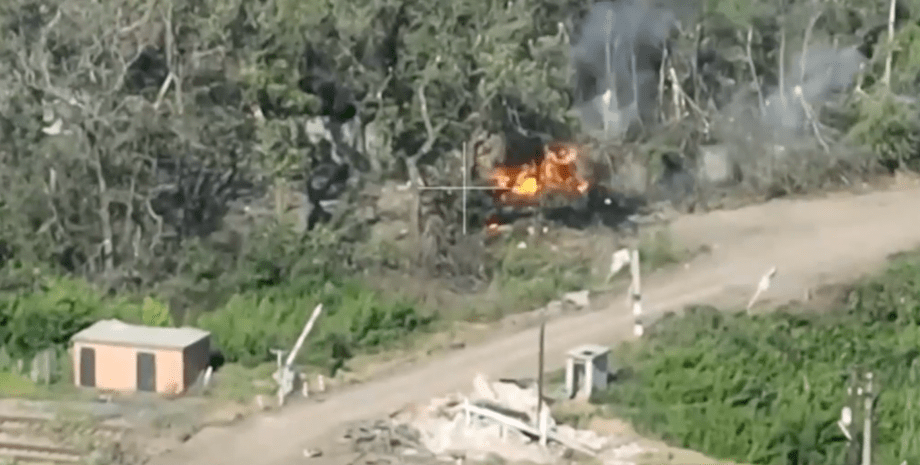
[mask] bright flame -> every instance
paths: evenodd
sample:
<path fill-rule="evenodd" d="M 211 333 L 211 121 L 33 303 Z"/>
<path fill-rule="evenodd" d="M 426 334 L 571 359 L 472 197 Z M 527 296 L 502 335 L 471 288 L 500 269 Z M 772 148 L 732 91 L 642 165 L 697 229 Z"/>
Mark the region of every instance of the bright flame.
<path fill-rule="evenodd" d="M 572 196 L 579 196 L 585 194 L 589 185 L 587 181 L 578 176 L 576 165 L 578 154 L 577 148 L 561 144 L 552 144 L 545 149 L 543 158 L 527 164 L 516 166 L 497 166 L 492 173 L 492 179 L 498 189 L 496 197 L 499 202 L 509 204 L 534 204 L 542 197 L 550 193 L 559 193 Z"/>
<path fill-rule="evenodd" d="M 518 195 L 526 195 L 530 196 L 534 195 L 538 192 L 538 188 L 537 179 L 532 176 L 527 176 L 520 184 L 513 187 L 512 192 Z"/>

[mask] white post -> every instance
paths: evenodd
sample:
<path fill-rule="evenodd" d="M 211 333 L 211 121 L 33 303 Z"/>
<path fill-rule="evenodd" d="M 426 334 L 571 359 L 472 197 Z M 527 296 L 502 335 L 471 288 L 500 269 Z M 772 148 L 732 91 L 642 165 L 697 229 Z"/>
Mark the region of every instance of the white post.
<path fill-rule="evenodd" d="M 641 285 L 641 273 L 639 252 L 636 248 L 631 251 L 630 263 L 630 267 L 632 282 L 630 287 L 631 305 L 632 312 L 634 316 L 634 336 L 641 337 L 644 333 L 644 328 L 641 321 L 641 317 L 643 312 L 642 304 Z"/>
<path fill-rule="evenodd" d="M 574 377 L 574 361 L 573 357 L 569 356 L 566 362 L 565 373 L 565 386 L 566 392 L 569 398 L 573 398 L 575 394 Z"/>
<path fill-rule="evenodd" d="M 749 314 L 754 305 L 762 294 L 770 288 L 772 278 L 776 275 L 778 269 L 774 266 L 763 275 L 758 283 L 758 286 L 748 303 L 746 307 L 746 312 Z"/>
<path fill-rule="evenodd" d="M 866 374 L 867 385 L 865 394 L 864 405 L 865 410 L 864 423 L 864 429 L 862 453 L 862 465 L 871 465 L 871 438 L 872 420 L 873 388 L 872 384 L 873 376 L 871 372 Z"/>
<path fill-rule="evenodd" d="M 213 375 L 213 367 L 209 365 L 204 374 L 203 382 L 203 386 L 208 386 Z"/>
<path fill-rule="evenodd" d="M 624 266 L 630 262 L 631 258 L 629 249 L 620 249 L 612 254 L 611 259 L 611 266 L 606 281 L 609 283 L 613 276 L 617 274 Z"/>
<path fill-rule="evenodd" d="M 321 312 L 323 307 L 323 306 L 320 302 L 315 308 L 310 318 L 304 327 L 295 344 L 288 356 L 287 360 L 285 362 L 285 366 L 289 367 L 292 364 L 305 340 L 306 337 L 312 329 L 316 320 Z"/>
<path fill-rule="evenodd" d="M 322 374 L 318 375 L 318 379 L 317 384 L 318 384 L 317 388 L 318 392 L 325 392 L 325 387 L 324 378 Z"/>
<path fill-rule="evenodd" d="M 546 447 L 547 445 L 548 428 L 549 418 L 550 413 L 547 409 L 543 409 L 540 414 L 539 421 L 540 439 L 539 439 L 541 447 Z"/>
<path fill-rule="evenodd" d="M 585 361 L 584 365 L 585 379 L 583 387 L 584 396 L 585 400 L 590 400 L 591 395 L 593 390 L 593 378 L 594 374 L 591 366 L 590 361 Z"/>

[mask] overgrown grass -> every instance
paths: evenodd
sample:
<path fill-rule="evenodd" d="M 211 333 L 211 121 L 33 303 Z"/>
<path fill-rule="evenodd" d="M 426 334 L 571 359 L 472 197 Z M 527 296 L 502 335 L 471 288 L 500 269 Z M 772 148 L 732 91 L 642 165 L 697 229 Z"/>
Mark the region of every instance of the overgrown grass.
<path fill-rule="evenodd" d="M 229 401 L 241 403 L 249 403 L 258 395 L 271 395 L 276 393 L 276 387 L 271 377 L 276 368 L 274 363 L 264 363 L 250 369 L 240 364 L 232 363 L 223 366 L 215 375 L 214 382 L 205 392 L 208 397 L 221 401 Z"/>
<path fill-rule="evenodd" d="M 920 380 L 920 255 L 912 254 L 893 263 L 887 272 L 855 287 L 841 311 L 815 314 L 786 311 L 766 315 L 724 314 L 710 308 L 691 309 L 684 317 L 667 317 L 653 328 L 646 339 L 617 350 L 619 361 L 627 367 L 631 376 L 612 387 L 600 402 L 609 404 L 612 411 L 633 421 L 640 431 L 663 439 L 673 445 L 694 449 L 711 456 L 753 463 L 826 464 L 845 464 L 855 454 L 836 424 L 842 407 L 849 404 L 848 379 L 853 371 L 872 370 L 882 390 L 876 409 L 874 463 L 920 463 L 917 384 Z"/>
<path fill-rule="evenodd" d="M 504 314 L 529 311 L 545 304 L 566 292 L 588 288 L 595 278 L 592 274 L 590 265 L 583 257 L 560 254 L 543 248 L 530 247 L 526 248 L 508 247 L 500 257 L 493 282 L 493 293 L 500 296 L 496 304 L 497 309 L 501 310 Z"/>
<path fill-rule="evenodd" d="M 35 395 L 39 392 L 39 387 L 27 377 L 11 372 L 0 372 L 0 397 L 27 397 Z"/>
<path fill-rule="evenodd" d="M 667 266 L 684 262 L 688 260 L 692 257 L 692 253 L 675 242 L 673 235 L 668 229 L 656 229 L 656 230 L 641 237 L 638 247 L 643 272 L 649 272 L 660 269 Z"/>

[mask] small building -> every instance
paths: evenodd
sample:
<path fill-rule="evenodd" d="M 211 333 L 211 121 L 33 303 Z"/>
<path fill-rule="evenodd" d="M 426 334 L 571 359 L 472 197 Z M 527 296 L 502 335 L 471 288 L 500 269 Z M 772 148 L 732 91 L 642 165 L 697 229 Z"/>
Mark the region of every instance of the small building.
<path fill-rule="evenodd" d="M 102 320 L 74 335 L 71 340 L 75 382 L 77 386 L 124 392 L 142 391 L 169 394 L 178 394 L 189 388 L 209 365 L 210 349 L 210 332 L 190 327 L 176 328 L 153 327 L 128 324 L 118 320 Z"/>
<path fill-rule="evenodd" d="M 608 358 L 610 351 L 608 347 L 592 344 L 585 344 L 569 351 L 566 365 L 565 378 L 565 386 L 567 394 L 570 398 L 578 396 L 584 399 L 590 399 L 593 393 L 607 388 L 608 383 L 609 363 Z"/>

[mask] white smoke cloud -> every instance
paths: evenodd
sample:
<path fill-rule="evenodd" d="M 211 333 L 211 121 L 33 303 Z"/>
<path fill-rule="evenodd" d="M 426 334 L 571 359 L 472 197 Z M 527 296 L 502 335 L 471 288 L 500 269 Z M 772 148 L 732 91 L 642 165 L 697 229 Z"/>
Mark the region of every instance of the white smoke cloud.
<path fill-rule="evenodd" d="M 824 46 L 816 46 L 808 49 L 804 57 L 804 70 L 802 52 L 794 57 L 784 80 L 785 105 L 779 88 L 775 89 L 765 100 L 763 118 L 764 124 L 780 134 L 799 134 L 806 125 L 808 116 L 801 100 L 805 101 L 811 109 L 815 111 L 837 93 L 849 90 L 854 85 L 854 81 L 866 59 L 856 48 L 837 49 Z M 801 97 L 797 96 L 796 88 L 800 89 Z"/>
<path fill-rule="evenodd" d="M 602 132 L 609 137 L 621 136 L 633 124 L 652 121 L 657 107 L 657 92 L 659 68 L 668 39 L 677 26 L 677 18 L 672 11 L 651 6 L 642 0 L 601 1 L 593 5 L 583 23 L 580 35 L 572 47 L 573 62 L 575 70 L 575 103 L 580 112 L 585 129 Z"/>

